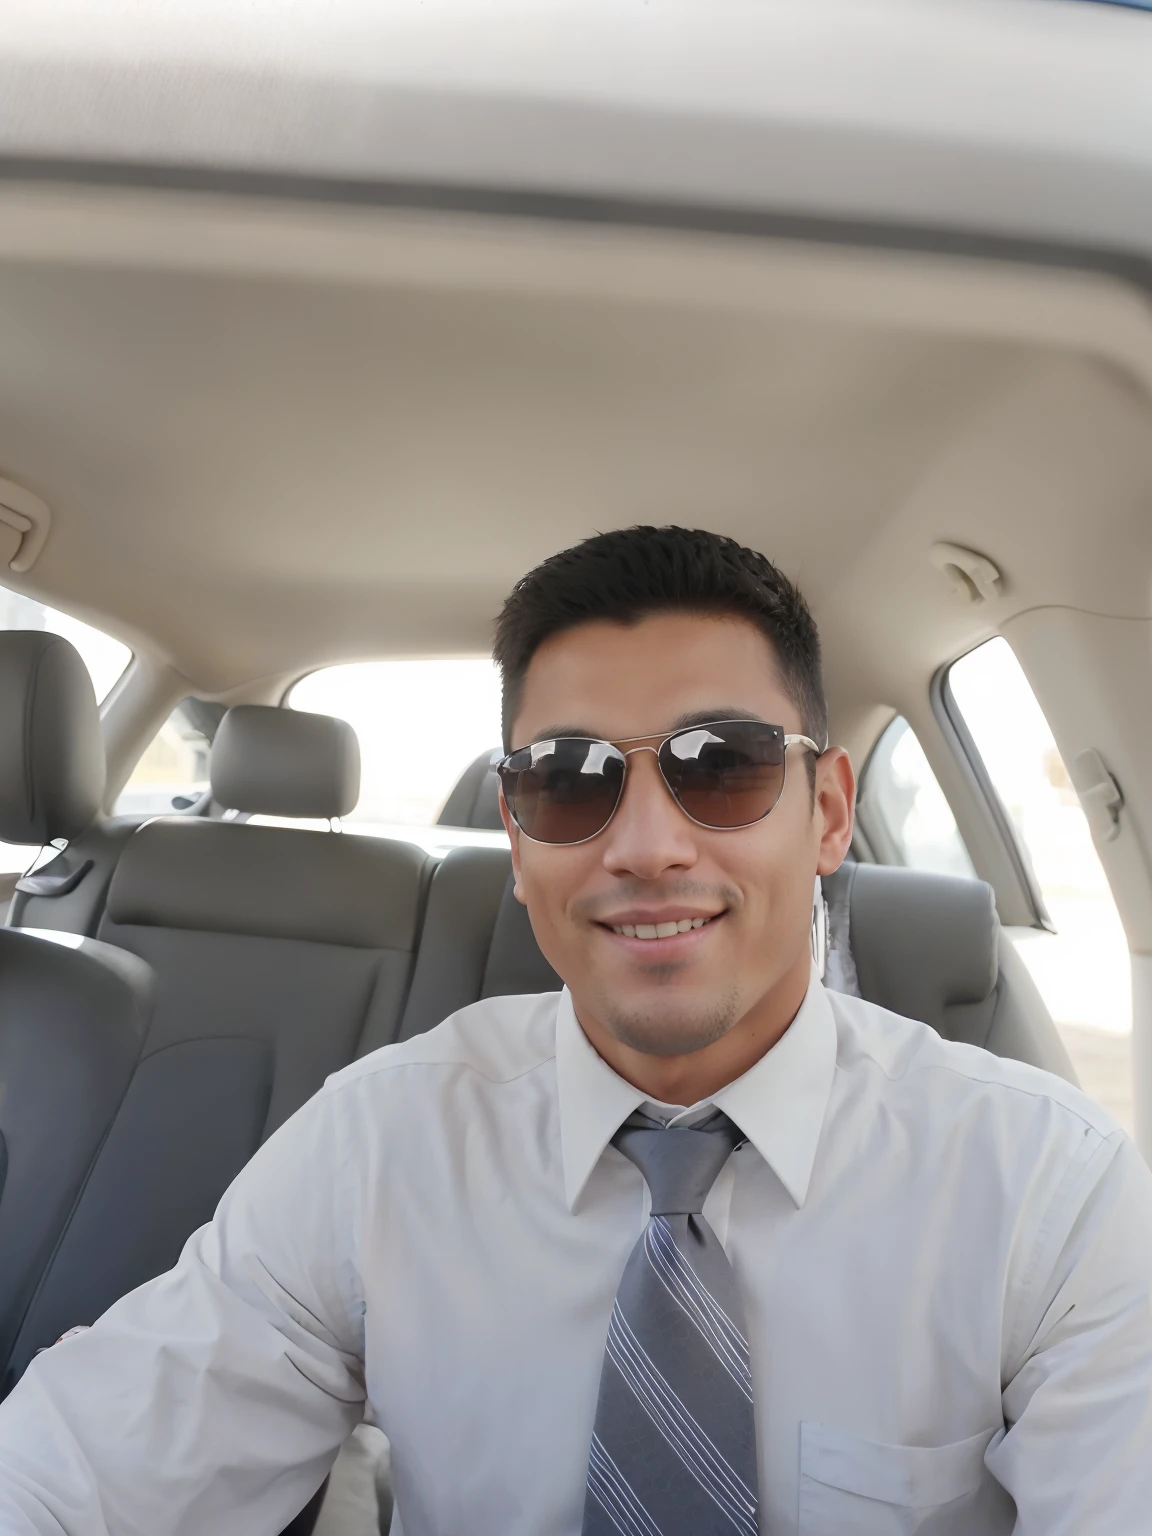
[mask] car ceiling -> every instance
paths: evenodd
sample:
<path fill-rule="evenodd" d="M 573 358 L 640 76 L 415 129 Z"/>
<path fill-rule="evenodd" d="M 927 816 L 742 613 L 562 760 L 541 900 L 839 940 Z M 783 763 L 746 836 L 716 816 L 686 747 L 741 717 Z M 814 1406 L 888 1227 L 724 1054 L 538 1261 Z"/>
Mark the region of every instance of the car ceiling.
<path fill-rule="evenodd" d="M 1061 602 L 1108 614 L 1148 615 L 1151 335 L 1143 297 L 1116 281 L 959 260 L 801 247 L 793 243 L 337 210 L 227 199 L 10 192 L 23 215 L 0 253 L 0 471 L 50 504 L 54 531 L 32 573 L 11 583 L 97 623 L 176 669 L 198 693 L 224 696 L 330 662 L 387 654 L 455 654 L 487 650 L 493 617 L 512 582 L 541 557 L 596 530 L 640 521 L 689 523 L 721 530 L 761 548 L 802 584 L 823 623 L 833 704 L 898 698 L 903 677 L 924 675 L 1025 608 Z M 1002 566 L 1004 597 L 981 611 L 958 604 L 927 554 L 936 539 L 970 544 Z"/>

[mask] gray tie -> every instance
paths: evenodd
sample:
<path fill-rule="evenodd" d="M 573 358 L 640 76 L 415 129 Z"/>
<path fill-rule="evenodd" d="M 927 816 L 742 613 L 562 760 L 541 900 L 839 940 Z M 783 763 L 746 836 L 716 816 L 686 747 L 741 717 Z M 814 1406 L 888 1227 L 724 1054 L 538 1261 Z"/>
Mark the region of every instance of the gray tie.
<path fill-rule="evenodd" d="M 742 1134 L 719 1110 L 695 1126 L 666 1129 L 639 1113 L 632 1116 L 612 1141 L 643 1173 L 652 1197 L 652 1216 L 626 1263 L 611 1316 L 591 1446 L 582 1533 L 589 1536 L 757 1536 L 758 1489 L 750 1359 L 743 1314 L 733 1272 L 721 1244 L 701 1214 L 705 1197 Z"/>

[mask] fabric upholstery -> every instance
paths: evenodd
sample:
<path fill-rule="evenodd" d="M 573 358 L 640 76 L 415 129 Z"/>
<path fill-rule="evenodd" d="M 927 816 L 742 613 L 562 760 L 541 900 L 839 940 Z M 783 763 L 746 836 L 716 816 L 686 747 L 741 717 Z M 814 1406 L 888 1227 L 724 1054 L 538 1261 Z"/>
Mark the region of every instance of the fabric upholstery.
<path fill-rule="evenodd" d="M 54 882 L 60 877 L 60 889 L 52 894 L 33 894 L 26 891 L 16 891 L 9 918 L 12 926 L 53 930 L 95 936 L 103 913 L 110 884 L 126 844 L 149 817 L 135 814 L 95 822 L 55 858 L 40 867 L 38 874 Z M 80 876 L 74 886 L 68 876 Z"/>
<path fill-rule="evenodd" d="M 484 997 L 558 990 L 563 984 L 538 949 L 525 908 L 513 897 L 510 855 L 503 849 L 458 847 L 446 854 L 433 875 L 412 984 L 398 1035 L 403 1040 L 431 1028 L 458 1009 Z M 386 1042 L 375 1035 L 364 1040 L 364 1052 Z"/>
<path fill-rule="evenodd" d="M 16 844 L 43 845 L 57 839 L 73 839 L 97 816 L 105 788 L 105 759 L 96 702 L 89 673 L 75 648 L 63 638 L 40 631 L 4 631 L 0 633 L 0 840 Z"/>
<path fill-rule="evenodd" d="M 326 1077 L 352 1060 L 365 1033 L 394 1039 L 408 985 L 426 884 L 426 855 L 413 845 L 349 835 L 191 819 L 150 822 L 131 839 L 114 877 L 100 937 L 146 960 L 156 972 L 155 1011 L 139 1064 L 16 1343 L 12 1368 L 20 1372 L 36 1350 L 72 1325 L 90 1321 L 126 1291 L 172 1265 L 190 1232 L 209 1218 L 226 1186 L 264 1140 L 321 1086 Z"/>
<path fill-rule="evenodd" d="M 825 899 L 831 904 L 847 888 L 850 942 L 862 995 L 895 1012 L 939 1026 L 945 1007 L 985 1002 L 996 985 L 998 923 L 992 890 L 984 882 L 879 865 L 845 864 L 835 875 L 824 878 Z"/>
<path fill-rule="evenodd" d="M 539 950 L 526 908 L 513 894 L 513 878 L 508 874 L 492 930 L 492 938 L 482 979 L 480 996 L 487 997 L 558 990 L 562 985 L 561 980 Z"/>
<path fill-rule="evenodd" d="M 419 915 L 412 884 L 425 865 L 425 856 L 412 845 L 368 837 L 292 828 L 255 826 L 194 818 L 170 818 L 148 822 L 129 840 L 114 875 L 107 898 L 107 921 L 116 927 L 133 926 L 256 936 L 365 948 L 412 949 Z"/>
<path fill-rule="evenodd" d="M 501 830 L 503 826 L 499 808 L 499 781 L 492 762 L 496 752 L 486 752 L 479 755 L 464 772 L 449 795 L 437 819 L 438 824 L 485 830 Z"/>
<path fill-rule="evenodd" d="M 929 1024 L 946 1038 L 972 1044 L 1033 1064 L 1075 1083 L 1075 1070 L 1044 1004 L 1009 940 L 1001 932 L 991 889 L 984 882 L 881 865 L 849 863 L 823 881 L 826 902 L 837 911 L 841 943 L 846 914 L 847 937 L 861 996 L 892 1011 Z"/>
<path fill-rule="evenodd" d="M 17 1330 L 98 1149 L 120 1105 L 141 1052 L 153 1003 L 153 975 L 138 958 L 91 940 L 0 928 L 0 1369 L 7 1360 Z"/>
<path fill-rule="evenodd" d="M 213 742 L 210 764 L 211 795 L 221 806 L 241 812 L 293 818 L 334 819 L 348 815 L 355 807 L 360 793 L 360 751 L 355 731 L 344 721 L 330 716 L 268 706 L 244 705 L 231 708 L 222 720 Z"/>

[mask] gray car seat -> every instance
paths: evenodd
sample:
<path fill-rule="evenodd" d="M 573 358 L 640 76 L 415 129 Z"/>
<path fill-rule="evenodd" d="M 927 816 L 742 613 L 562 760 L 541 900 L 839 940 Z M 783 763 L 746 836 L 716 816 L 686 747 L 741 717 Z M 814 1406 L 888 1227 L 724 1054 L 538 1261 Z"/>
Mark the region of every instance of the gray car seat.
<path fill-rule="evenodd" d="M 504 829 L 499 809 L 499 783 L 494 764 L 503 755 L 499 748 L 479 755 L 464 772 L 449 795 L 437 819 L 438 824 L 466 828 L 498 831 Z"/>
<path fill-rule="evenodd" d="M 880 866 L 848 865 L 824 882 L 829 905 L 843 907 L 839 939 L 850 947 L 861 997 L 932 1026 L 947 1038 L 972 1043 L 1077 1081 L 1069 1056 L 1031 978 L 999 927 L 992 891 L 984 882 Z M 498 848 L 459 848 L 446 855 L 433 877 L 415 974 L 399 1032 L 403 1039 L 432 1027 L 451 1012 L 480 997 L 556 989 L 561 983 L 538 949 L 525 909 L 512 896 L 509 854 Z"/>
<path fill-rule="evenodd" d="M 64 1228 L 90 1166 L 119 1107 L 140 1054 L 152 1005 L 152 972 L 139 958 L 95 941 L 0 927 L 0 1369 L 7 1356 L 38 1281 Z M 68 642 L 39 630 L 0 633 L 0 839 L 32 848 L 81 832 L 96 814 L 104 786 L 104 758 L 93 686 L 80 656 Z"/>
<path fill-rule="evenodd" d="M 406 1039 L 430 1029 L 459 1008 L 485 997 L 558 990 L 563 983 L 538 949 L 525 908 L 513 896 L 509 854 L 501 848 L 465 847 L 453 849 L 442 859 L 432 878 L 415 970 L 397 1038 Z M 362 1041 L 363 1053 L 389 1042 L 373 1030 Z"/>
<path fill-rule="evenodd" d="M 97 813 L 105 785 L 105 763 L 96 701 L 89 674 L 76 650 L 63 638 L 41 631 L 3 631 L 0 640 L 0 841 L 36 847 L 76 836 L 85 829 Z"/>
<path fill-rule="evenodd" d="M 928 1023 L 946 1038 L 980 1046 L 996 1054 L 1024 1061 L 1076 1082 L 1073 1065 L 1037 989 L 1010 940 L 1001 931 L 991 888 L 985 882 L 882 865 L 847 863 L 823 881 L 834 945 L 846 946 L 854 964 L 860 995 L 894 1012 Z"/>
<path fill-rule="evenodd" d="M 409 844 L 337 833 L 192 818 L 148 822 L 131 838 L 115 871 L 99 936 L 147 961 L 157 973 L 155 1010 L 139 1066 L 18 1337 L 12 1367 L 21 1371 L 34 1351 L 72 1325 L 89 1322 L 126 1291 L 172 1265 L 189 1233 L 209 1218 L 226 1186 L 264 1139 L 320 1087 L 328 1074 L 351 1061 L 366 1030 L 385 1038 L 394 1035 L 408 986 L 426 882 L 426 855 Z M 338 818 L 352 808 L 359 789 L 355 738 L 343 721 L 248 706 L 223 722 L 212 768 L 213 795 L 221 804 L 279 815 Z"/>
<path fill-rule="evenodd" d="M 90 1167 L 124 1097 L 143 1044 L 152 1002 L 152 972 L 136 957 L 89 939 L 4 928 L 0 930 L 0 1370 L 7 1359 L 27 1308 L 81 1190 Z"/>
<path fill-rule="evenodd" d="M 65 844 L 51 861 L 18 881 L 8 916 L 8 925 L 93 934 L 114 867 L 124 845 L 143 818 L 98 819 L 105 786 L 105 760 L 96 701 L 87 669 L 71 643 L 44 631 L 4 631 L 0 635 L 0 783 L 5 786 L 0 807 L 0 840 L 30 847 L 30 862 L 36 848 Z"/>

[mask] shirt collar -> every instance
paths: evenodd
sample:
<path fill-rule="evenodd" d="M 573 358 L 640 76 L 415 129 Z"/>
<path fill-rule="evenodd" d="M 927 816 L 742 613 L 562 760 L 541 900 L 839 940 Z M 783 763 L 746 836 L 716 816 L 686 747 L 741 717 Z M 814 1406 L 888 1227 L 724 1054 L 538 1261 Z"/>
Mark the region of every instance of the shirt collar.
<path fill-rule="evenodd" d="M 831 1005 L 818 975 L 814 972 L 804 1001 L 790 1027 L 772 1049 L 745 1074 L 713 1095 L 713 1103 L 728 1115 L 774 1171 L 797 1207 L 804 1204 L 831 1092 L 837 1053 L 837 1033 Z"/>
<path fill-rule="evenodd" d="M 557 1018 L 556 1053 L 557 1088 L 565 1190 L 569 1210 L 573 1210 L 591 1172 L 618 1129 L 647 1096 L 615 1073 L 595 1050 L 578 1023 L 567 987 L 561 993 Z"/>
<path fill-rule="evenodd" d="M 805 1201 L 832 1084 L 836 1057 L 836 1027 L 826 992 L 814 972 L 804 1003 L 784 1036 L 748 1072 L 713 1095 L 711 1103 L 726 1112 L 776 1174 L 797 1207 Z M 595 1165 L 623 1121 L 648 1098 L 614 1072 L 592 1047 L 577 1020 L 567 987 L 560 996 L 557 1019 L 556 1064 L 560 1127 L 566 1201 L 572 1211 Z"/>

